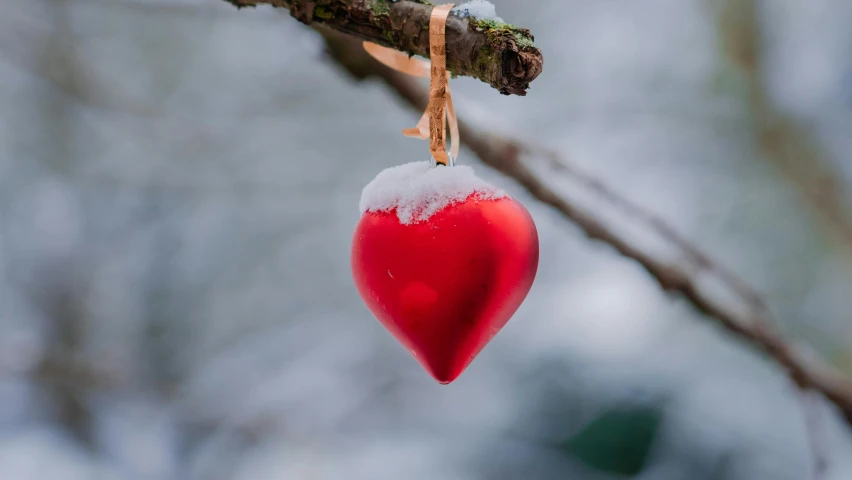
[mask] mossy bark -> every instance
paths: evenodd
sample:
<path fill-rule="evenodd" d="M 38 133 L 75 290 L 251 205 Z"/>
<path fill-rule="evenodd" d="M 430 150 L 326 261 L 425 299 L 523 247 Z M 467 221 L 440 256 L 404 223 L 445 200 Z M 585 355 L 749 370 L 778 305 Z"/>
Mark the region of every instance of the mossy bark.
<path fill-rule="evenodd" d="M 431 3 L 421 0 L 224 0 L 238 7 L 253 6 L 264 4 L 288 9 L 293 17 L 306 24 L 318 23 L 350 35 L 414 55 L 429 58 L 429 37 L 428 28 L 432 7 Z M 525 95 L 530 83 L 542 72 L 543 58 L 529 30 L 502 23 L 472 18 L 460 18 L 450 14 L 447 23 L 447 67 L 454 75 L 474 77 L 487 83 L 504 94 Z"/>

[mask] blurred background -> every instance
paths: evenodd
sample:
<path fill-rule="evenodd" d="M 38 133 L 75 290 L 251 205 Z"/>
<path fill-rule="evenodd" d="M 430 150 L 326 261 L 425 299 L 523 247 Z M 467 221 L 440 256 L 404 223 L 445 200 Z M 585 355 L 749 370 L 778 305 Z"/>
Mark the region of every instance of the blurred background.
<path fill-rule="evenodd" d="M 535 286 L 517 314 L 456 382 L 439 387 L 369 314 L 350 280 L 349 252 L 361 190 L 382 168 L 428 158 L 428 143 L 401 136 L 419 117 L 380 82 L 355 83 L 323 53 L 322 37 L 282 12 L 268 7 L 238 10 L 220 0 L 0 0 L 0 480 L 610 479 L 791 480 L 811 479 L 814 461 L 800 395 L 780 368 L 677 298 L 666 295 L 638 265 L 595 242 L 463 149 L 460 161 L 525 203 L 538 224 L 542 260 Z M 506 97 L 470 77 L 452 81 L 457 111 L 476 127 L 552 147 L 641 206 L 662 216 L 706 252 L 764 293 L 785 334 L 852 376 L 852 28 L 852 4 L 846 0 L 495 0 L 499 16 L 534 32 L 546 66 L 526 97 Z M 852 431 L 828 402 L 813 396 L 818 425 L 817 447 L 828 460 L 822 479 L 852 479 Z"/>

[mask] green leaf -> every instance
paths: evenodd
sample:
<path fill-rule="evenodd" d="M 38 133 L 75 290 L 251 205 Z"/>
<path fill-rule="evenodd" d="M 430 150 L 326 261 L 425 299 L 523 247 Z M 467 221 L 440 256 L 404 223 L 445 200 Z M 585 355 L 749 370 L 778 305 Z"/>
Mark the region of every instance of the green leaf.
<path fill-rule="evenodd" d="M 635 476 L 643 470 L 662 421 L 662 411 L 654 408 L 639 408 L 628 410 L 612 410 L 605 413 L 590 423 L 577 434 L 566 441 L 563 446 L 566 451 L 579 459 L 589 467 L 609 473 L 627 476 Z"/>

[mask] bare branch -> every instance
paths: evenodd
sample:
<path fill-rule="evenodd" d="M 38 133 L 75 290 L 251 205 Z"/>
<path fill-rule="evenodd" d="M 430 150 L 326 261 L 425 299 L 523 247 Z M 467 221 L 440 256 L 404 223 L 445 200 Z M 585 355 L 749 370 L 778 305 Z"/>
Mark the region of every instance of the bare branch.
<path fill-rule="evenodd" d="M 421 0 L 325 0 L 320 2 L 304 0 L 224 0 L 238 7 L 255 6 L 263 4 L 288 9 L 293 17 L 306 24 L 320 24 L 347 34 L 410 54 L 429 58 L 429 33 L 428 28 L 432 7 L 431 3 Z M 534 44 L 534 39 L 529 30 L 498 22 L 457 17 L 451 14 L 446 27 L 447 53 L 447 69 L 455 75 L 475 77 L 497 89 L 503 94 L 525 95 L 529 85 L 542 71 L 543 59 L 541 52 Z"/>
<path fill-rule="evenodd" d="M 805 357 L 774 329 L 775 320 L 759 294 L 742 280 L 716 263 L 658 217 L 627 200 L 598 180 L 582 172 L 552 152 L 547 152 L 548 159 L 568 177 L 592 191 L 598 192 L 603 199 L 644 225 L 649 230 L 679 249 L 685 259 L 678 265 L 658 259 L 653 253 L 646 251 L 629 236 L 608 227 L 602 218 L 559 194 L 545 183 L 523 159 L 521 155 L 541 152 L 519 140 L 482 133 L 460 120 L 460 136 L 463 143 L 479 157 L 482 162 L 513 179 L 540 201 L 550 206 L 581 229 L 590 238 L 607 244 L 626 257 L 635 260 L 657 281 L 663 290 L 679 294 L 701 312 L 714 319 L 728 331 L 764 351 L 785 369 L 795 384 L 802 389 L 811 388 L 820 392 L 838 407 L 848 421 L 852 425 L 852 383 L 824 363 Z M 426 90 L 410 78 L 381 65 L 365 53 L 358 42 L 326 29 L 319 29 L 324 38 L 330 55 L 336 62 L 357 79 L 379 78 L 418 112 L 423 109 L 428 98 Z M 701 275 L 714 277 L 740 305 L 727 305 L 702 288 L 699 279 Z"/>

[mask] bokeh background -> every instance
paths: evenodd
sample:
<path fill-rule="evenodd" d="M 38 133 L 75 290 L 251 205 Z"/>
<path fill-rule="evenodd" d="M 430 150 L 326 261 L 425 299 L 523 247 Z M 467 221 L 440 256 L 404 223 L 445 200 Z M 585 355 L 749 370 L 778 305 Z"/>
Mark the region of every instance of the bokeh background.
<path fill-rule="evenodd" d="M 349 251 L 361 188 L 385 167 L 428 158 L 427 144 L 399 134 L 419 117 L 379 82 L 355 83 L 324 54 L 321 36 L 272 7 L 238 10 L 220 0 L 0 0 L 0 480 L 610 479 L 621 473 L 645 479 L 799 480 L 812 478 L 813 458 L 800 396 L 778 367 L 660 288 L 639 266 L 598 244 L 464 150 L 460 160 L 525 203 L 539 226 L 542 259 L 536 284 L 516 316 L 455 383 L 437 386 L 368 313 L 350 280 Z M 468 77 L 452 81 L 459 114 L 482 130 L 514 135 L 557 150 L 635 202 L 661 216 L 764 293 L 785 334 L 852 375 L 852 245 L 844 235 L 852 185 L 852 7 L 848 0 L 495 0 L 499 16 L 533 31 L 545 57 L 545 69 L 525 98 L 507 97 Z M 817 442 L 829 461 L 823 479 L 852 479 L 852 432 L 829 404 L 814 396 L 819 426 Z M 617 453 L 595 450 L 601 439 L 622 439 Z"/>

